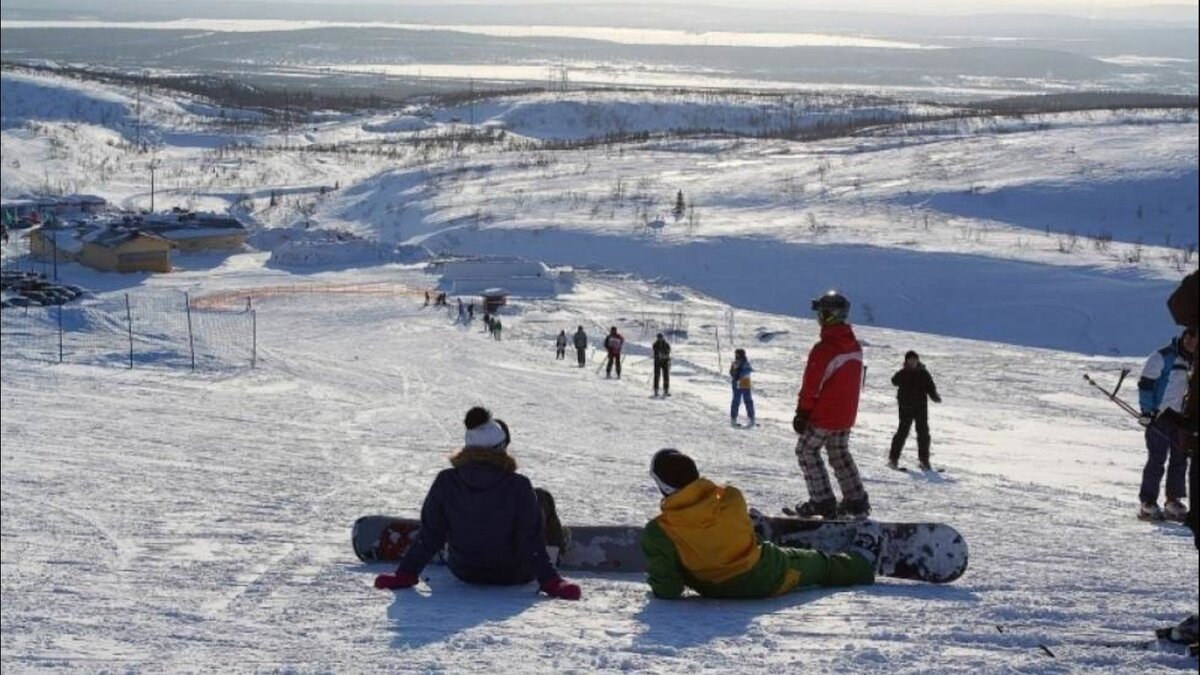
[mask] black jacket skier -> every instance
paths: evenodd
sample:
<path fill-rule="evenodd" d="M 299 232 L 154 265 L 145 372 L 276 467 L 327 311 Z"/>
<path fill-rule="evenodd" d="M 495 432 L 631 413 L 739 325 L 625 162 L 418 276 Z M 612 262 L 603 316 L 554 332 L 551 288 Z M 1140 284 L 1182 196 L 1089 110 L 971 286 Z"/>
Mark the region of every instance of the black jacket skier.
<path fill-rule="evenodd" d="M 573 336 L 573 344 L 576 350 L 578 363 L 579 367 L 584 367 L 586 358 L 586 350 L 588 346 L 588 338 L 583 328 L 580 324 Z"/>
<path fill-rule="evenodd" d="M 897 397 L 899 412 L 899 426 L 893 437 L 889 459 L 889 463 L 894 469 L 897 465 L 903 448 L 914 421 L 917 427 L 918 453 L 920 465 L 925 469 L 930 468 L 930 454 L 931 438 L 928 425 L 928 401 L 942 402 L 932 377 L 920 361 L 917 353 L 911 350 L 905 354 L 905 366 L 893 375 L 892 383 L 897 386 Z"/>
<path fill-rule="evenodd" d="M 670 369 L 671 349 L 670 345 L 665 339 L 662 333 L 658 333 L 656 341 L 652 344 L 654 376 L 653 381 L 654 393 L 657 397 L 659 391 L 660 377 L 662 382 L 664 394 L 669 396 L 670 380 Z"/>

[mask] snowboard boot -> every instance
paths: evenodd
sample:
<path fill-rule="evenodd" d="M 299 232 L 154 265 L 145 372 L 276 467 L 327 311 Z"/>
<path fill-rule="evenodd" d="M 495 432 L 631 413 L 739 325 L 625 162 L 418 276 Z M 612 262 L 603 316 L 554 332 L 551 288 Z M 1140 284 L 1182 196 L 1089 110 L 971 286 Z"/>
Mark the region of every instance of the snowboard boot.
<path fill-rule="evenodd" d="M 1185 520 L 1188 512 L 1188 508 L 1180 499 L 1174 498 L 1166 501 L 1162 510 L 1163 516 L 1166 520 L 1181 522 Z"/>
<path fill-rule="evenodd" d="M 1162 509 L 1155 503 L 1142 503 L 1138 512 L 1138 518 L 1141 520 L 1154 522 L 1164 520 L 1164 515 Z"/>
<path fill-rule="evenodd" d="M 880 524 L 864 520 L 857 528 L 853 539 L 847 553 L 860 556 L 869 563 L 873 572 L 879 572 L 879 564 L 886 537 Z"/>
<path fill-rule="evenodd" d="M 926 472 L 934 471 L 930 463 L 926 462 L 921 462 L 919 465 L 920 470 Z"/>
<path fill-rule="evenodd" d="M 865 494 L 861 499 L 849 500 L 844 500 L 838 505 L 837 514 L 838 518 L 860 520 L 869 517 L 871 510 L 868 497 Z"/>
<path fill-rule="evenodd" d="M 813 518 L 834 519 L 837 515 L 837 501 L 831 498 L 826 500 L 816 501 L 810 500 L 796 505 L 795 510 L 796 516 L 800 518 Z"/>
<path fill-rule="evenodd" d="M 770 519 L 755 508 L 752 507 L 747 510 L 752 523 L 755 534 L 760 541 L 768 542 L 773 540 L 773 528 Z"/>
<path fill-rule="evenodd" d="M 898 460 L 894 459 L 889 459 L 887 463 L 888 468 L 895 470 L 900 470 L 900 467 L 898 463 Z"/>

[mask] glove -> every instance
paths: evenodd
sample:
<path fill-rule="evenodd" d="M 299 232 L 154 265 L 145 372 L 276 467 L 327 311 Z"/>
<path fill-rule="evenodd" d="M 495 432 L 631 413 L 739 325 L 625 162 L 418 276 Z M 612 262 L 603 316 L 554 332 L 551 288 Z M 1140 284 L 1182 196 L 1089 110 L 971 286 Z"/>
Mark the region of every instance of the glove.
<path fill-rule="evenodd" d="M 1154 421 L 1157 416 L 1155 411 L 1147 412 L 1143 411 L 1138 420 L 1139 424 L 1144 427 L 1149 427 Z"/>
<path fill-rule="evenodd" d="M 555 577 L 544 582 L 540 586 L 541 592 L 545 593 L 549 596 L 554 598 L 566 600 L 579 600 L 581 597 L 581 589 L 579 585 L 566 581 L 560 577 Z"/>
<path fill-rule="evenodd" d="M 797 410 L 792 425 L 796 434 L 804 434 L 808 427 L 808 420 L 809 416 L 807 412 Z"/>
<path fill-rule="evenodd" d="M 416 585 L 419 581 L 418 576 L 407 572 L 399 571 L 391 574 L 382 574 L 376 577 L 374 583 L 375 588 L 389 590 L 401 590 L 410 588 Z"/>
<path fill-rule="evenodd" d="M 938 395 L 931 395 L 931 400 L 936 403 L 940 404 L 942 401 L 941 397 Z"/>

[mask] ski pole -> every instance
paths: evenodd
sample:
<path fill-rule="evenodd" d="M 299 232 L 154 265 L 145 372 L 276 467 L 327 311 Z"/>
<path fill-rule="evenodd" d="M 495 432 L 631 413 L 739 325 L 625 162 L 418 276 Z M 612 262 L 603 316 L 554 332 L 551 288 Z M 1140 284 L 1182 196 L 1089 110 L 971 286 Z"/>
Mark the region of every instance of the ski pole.
<path fill-rule="evenodd" d="M 1111 393 L 1098 383 L 1089 375 L 1085 373 L 1083 376 L 1088 383 L 1100 391 L 1123 410 L 1135 418 L 1141 418 L 1141 413 L 1125 401 L 1118 397 L 1116 393 L 1125 377 L 1129 373 L 1128 369 L 1123 369 L 1116 388 Z"/>

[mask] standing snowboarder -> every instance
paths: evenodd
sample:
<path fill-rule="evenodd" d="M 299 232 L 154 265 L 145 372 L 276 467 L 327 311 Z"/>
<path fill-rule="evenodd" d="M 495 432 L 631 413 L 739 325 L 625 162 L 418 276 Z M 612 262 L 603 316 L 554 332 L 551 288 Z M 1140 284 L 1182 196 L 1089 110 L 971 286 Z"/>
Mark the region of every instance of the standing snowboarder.
<path fill-rule="evenodd" d="M 614 365 L 616 370 L 617 379 L 621 379 L 621 369 L 622 351 L 624 339 L 615 326 L 611 326 L 609 334 L 605 337 L 604 344 L 607 355 L 606 374 L 606 378 L 611 378 Z"/>
<path fill-rule="evenodd" d="M 891 381 L 897 388 L 897 396 L 899 415 L 899 426 L 893 437 L 888 463 L 892 469 L 899 468 L 898 461 L 912 425 L 916 423 L 919 462 L 922 470 L 931 470 L 930 457 L 931 438 L 928 423 L 928 400 L 940 404 L 941 400 L 931 376 L 915 351 L 906 352 L 903 368 L 894 374 Z"/>
<path fill-rule="evenodd" d="M 740 348 L 735 350 L 735 357 L 729 369 L 732 389 L 732 397 L 730 411 L 731 425 L 737 428 L 741 404 L 744 400 L 747 415 L 749 420 L 748 426 L 753 427 L 755 423 L 755 411 L 751 388 L 751 380 L 750 376 L 753 370 L 748 360 L 745 350 Z"/>
<path fill-rule="evenodd" d="M 792 427 L 799 436 L 795 451 L 809 494 L 809 500 L 795 506 L 798 516 L 832 518 L 836 517 L 865 518 L 870 514 L 869 498 L 849 449 L 849 435 L 856 419 L 863 368 L 861 348 L 848 321 L 850 301 L 834 289 L 811 301 L 820 327 L 820 340 L 809 352 Z M 842 492 L 843 501 L 839 505 L 834 495 L 827 470 L 820 454 L 824 446 Z"/>
<path fill-rule="evenodd" d="M 565 353 L 567 342 L 567 337 L 564 330 L 560 330 L 560 332 L 556 338 L 556 360 L 560 360 L 565 359 Z"/>
<path fill-rule="evenodd" d="M 466 583 L 493 585 L 519 585 L 536 579 L 542 592 L 559 599 L 576 600 L 582 596 L 578 585 L 563 580 L 549 558 L 546 545 L 563 547 L 566 538 L 548 492 L 533 489 L 529 479 L 517 472 L 517 463 L 507 450 L 512 439 L 507 426 L 482 407 L 469 409 L 464 420 L 466 428 L 464 448 L 450 458 L 451 468 L 439 472 L 423 503 L 419 533 L 404 555 L 395 573 L 378 575 L 375 580 L 375 588 L 397 590 L 410 588 L 419 583 L 419 574 L 431 560 L 445 549 L 446 563 L 455 576 Z"/>
<path fill-rule="evenodd" d="M 654 371 L 653 378 L 653 387 L 655 396 L 659 395 L 660 375 L 662 383 L 664 396 L 670 396 L 670 372 L 671 346 L 665 339 L 662 333 L 658 333 L 655 341 L 652 346 Z"/>
<path fill-rule="evenodd" d="M 1148 455 L 1143 471 L 1139 496 L 1140 506 L 1138 514 L 1139 519 L 1155 521 L 1166 519 L 1181 521 L 1186 517 L 1187 508 L 1183 501 L 1186 496 L 1187 455 L 1185 450 L 1176 440 L 1174 431 L 1157 419 L 1165 409 L 1182 413 L 1188 385 L 1188 372 L 1197 344 L 1197 334 L 1188 327 L 1182 334 L 1154 353 L 1147 359 L 1138 383 L 1141 422 L 1146 426 L 1145 441 Z M 1166 501 L 1162 509 L 1157 504 L 1160 485 L 1164 472 L 1166 464 Z"/>
<path fill-rule="evenodd" d="M 705 597 L 751 599 L 772 597 L 808 587 L 851 586 L 873 584 L 883 539 L 879 526 L 872 524 L 860 528 L 847 552 L 832 554 L 812 550 L 781 547 L 758 539 L 743 495 L 735 486 L 719 486 L 700 476 L 693 459 L 675 449 L 663 449 L 653 456 L 650 472 L 663 497 L 660 503 L 661 514 L 646 524 L 639 541 L 646 561 L 647 580 L 656 598 L 679 599 L 687 586 Z"/>
<path fill-rule="evenodd" d="M 584 367 L 586 360 L 586 351 L 588 344 L 588 339 L 582 325 L 579 325 L 573 336 L 573 343 L 577 353 L 578 367 Z"/>

